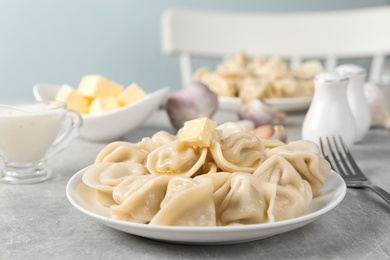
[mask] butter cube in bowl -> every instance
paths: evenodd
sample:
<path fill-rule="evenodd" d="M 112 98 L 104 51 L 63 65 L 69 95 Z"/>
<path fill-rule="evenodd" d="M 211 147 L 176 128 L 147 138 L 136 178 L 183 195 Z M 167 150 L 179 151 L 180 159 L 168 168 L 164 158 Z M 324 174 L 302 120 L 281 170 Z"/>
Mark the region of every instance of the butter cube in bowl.
<path fill-rule="evenodd" d="M 38 83 L 33 88 L 33 92 L 34 96 L 37 101 L 50 100 L 56 100 L 68 103 L 68 108 L 78 111 L 81 115 L 83 120 L 83 125 L 80 130 L 80 136 L 85 139 L 93 141 L 109 141 L 118 140 L 121 136 L 138 127 L 152 114 L 158 109 L 169 92 L 169 88 L 165 87 L 151 93 L 147 93 L 135 83 L 133 83 L 126 87 L 99 75 L 89 75 L 82 78 L 77 89 L 67 84 L 60 85 L 47 83 Z"/>

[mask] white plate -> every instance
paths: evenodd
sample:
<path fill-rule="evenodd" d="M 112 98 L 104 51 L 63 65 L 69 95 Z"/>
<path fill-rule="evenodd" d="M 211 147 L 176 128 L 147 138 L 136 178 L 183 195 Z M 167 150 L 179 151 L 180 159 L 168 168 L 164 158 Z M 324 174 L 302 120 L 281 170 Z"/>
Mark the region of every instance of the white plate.
<path fill-rule="evenodd" d="M 283 111 L 287 112 L 298 111 L 306 109 L 310 106 L 313 97 L 295 97 L 293 98 L 272 98 L 264 99 L 266 103 L 278 108 Z M 242 99 L 235 97 L 218 97 L 219 102 L 219 106 L 221 110 L 232 111 L 239 111 L 240 104 Z"/>
<path fill-rule="evenodd" d="M 332 171 L 324 188 L 323 194 L 313 200 L 304 215 L 293 219 L 271 223 L 245 225 L 235 226 L 213 227 L 157 226 L 128 222 L 114 219 L 110 217 L 109 209 L 99 205 L 96 201 L 94 191 L 85 185 L 82 181 L 82 176 L 86 169 L 83 169 L 74 175 L 69 181 L 66 188 L 66 193 L 69 200 L 74 207 L 83 213 L 104 224 L 115 229 L 135 235 L 156 240 L 185 244 L 230 244 L 258 240 L 293 230 L 308 224 L 337 206 L 343 199 L 346 193 L 346 185 L 342 178 L 336 173 Z"/>

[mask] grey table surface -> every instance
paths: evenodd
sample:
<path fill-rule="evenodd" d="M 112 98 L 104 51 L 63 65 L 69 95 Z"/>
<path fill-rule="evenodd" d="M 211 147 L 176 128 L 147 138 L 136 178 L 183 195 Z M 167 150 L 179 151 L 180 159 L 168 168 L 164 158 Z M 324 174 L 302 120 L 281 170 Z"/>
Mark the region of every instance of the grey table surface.
<path fill-rule="evenodd" d="M 84 167 L 92 164 L 97 154 L 108 143 L 88 141 L 78 138 L 69 147 L 49 160 L 48 165 L 56 175 L 49 181 L 31 185 L 9 185 L 0 183 L 0 259 L 262 259 L 390 259 L 390 206 L 369 190 L 349 189 L 343 201 L 335 208 L 308 225 L 298 229 L 261 240 L 231 245 L 184 245 L 162 242 L 131 235 L 108 227 L 83 214 L 70 204 L 65 193 L 65 187 L 71 176 Z M 382 129 L 371 129 L 363 141 L 351 147 L 353 153 L 363 171 L 367 173 L 371 181 L 390 191 L 390 132 Z M 137 142 L 144 136 L 149 136 L 160 130 L 172 131 L 166 114 L 159 112 L 148 119 L 143 126 L 130 132 L 121 139 L 126 141 Z M 300 139 L 300 130 L 304 116 L 304 112 L 289 114 L 286 123 L 289 141 Z"/>

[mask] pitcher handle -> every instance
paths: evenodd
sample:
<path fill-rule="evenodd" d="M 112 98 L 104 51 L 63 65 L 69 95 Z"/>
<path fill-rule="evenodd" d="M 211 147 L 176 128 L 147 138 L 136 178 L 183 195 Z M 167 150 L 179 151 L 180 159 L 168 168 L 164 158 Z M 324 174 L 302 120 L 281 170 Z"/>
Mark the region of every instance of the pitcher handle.
<path fill-rule="evenodd" d="M 70 118 L 71 122 L 70 126 L 66 129 L 64 133 L 59 136 L 54 142 L 53 146 L 51 148 L 42 160 L 46 160 L 61 151 L 68 146 L 70 142 L 78 136 L 80 127 L 82 126 L 83 122 L 81 115 L 76 111 L 72 110 L 67 110 L 66 117 Z"/>

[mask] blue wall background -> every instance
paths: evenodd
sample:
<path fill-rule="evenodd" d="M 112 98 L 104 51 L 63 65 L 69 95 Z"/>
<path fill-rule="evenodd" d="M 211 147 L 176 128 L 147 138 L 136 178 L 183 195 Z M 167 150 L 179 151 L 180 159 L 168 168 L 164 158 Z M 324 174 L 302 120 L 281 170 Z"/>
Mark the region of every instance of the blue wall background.
<path fill-rule="evenodd" d="M 160 16 L 166 8 L 173 6 L 226 10 L 277 12 L 332 10 L 370 7 L 390 4 L 390 0 L 329 0 L 325 1 L 295 0 L 252 1 L 248 0 L 235 1 L 217 0 L 210 1 L 204 0 L 142 0 L 136 1 L 128 0 L 0 0 L 0 100 L 32 100 L 32 86 L 38 82 L 67 83 L 76 87 L 82 76 L 89 74 L 100 74 L 126 85 L 134 81 L 149 92 L 164 86 L 170 86 L 172 90 L 181 87 L 177 58 L 164 56 L 160 47 Z"/>

